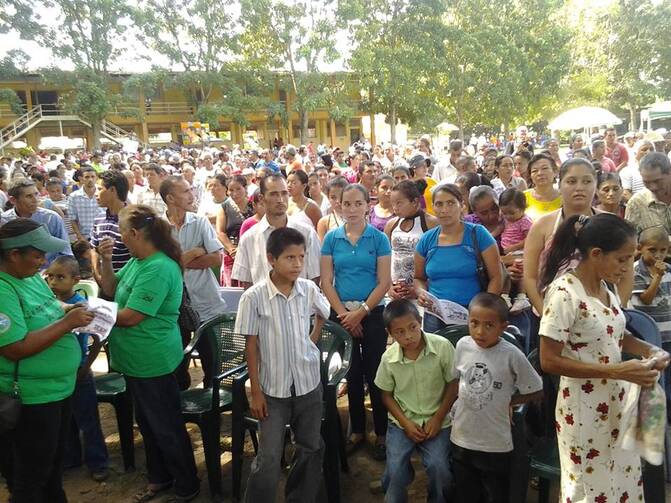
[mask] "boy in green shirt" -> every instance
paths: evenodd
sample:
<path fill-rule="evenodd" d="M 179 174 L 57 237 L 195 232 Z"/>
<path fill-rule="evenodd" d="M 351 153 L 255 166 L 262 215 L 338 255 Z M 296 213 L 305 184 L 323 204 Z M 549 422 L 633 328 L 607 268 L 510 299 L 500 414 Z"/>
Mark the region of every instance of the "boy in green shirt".
<path fill-rule="evenodd" d="M 387 331 L 395 341 L 384 353 L 374 382 L 382 390 L 382 399 L 389 413 L 389 427 L 386 438 L 387 462 L 382 484 L 385 494 L 385 501 L 394 502 L 407 501 L 407 487 L 415 477 L 411 465 L 411 457 L 415 450 L 419 451 L 429 479 L 427 502 L 446 501 L 452 477 L 449 464 L 450 432 L 450 419 L 447 415 L 453 399 L 447 393 L 449 384 L 454 380 L 453 358 L 454 349 L 451 343 L 440 336 L 422 332 L 420 313 L 411 301 L 403 299 L 391 301 L 385 308 L 382 318 Z"/>

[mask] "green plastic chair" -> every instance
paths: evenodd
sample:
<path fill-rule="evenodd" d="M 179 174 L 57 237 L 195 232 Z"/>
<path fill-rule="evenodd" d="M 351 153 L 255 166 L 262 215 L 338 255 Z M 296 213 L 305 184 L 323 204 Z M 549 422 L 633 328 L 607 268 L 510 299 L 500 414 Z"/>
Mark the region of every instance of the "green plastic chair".
<path fill-rule="evenodd" d="M 215 498 L 222 495 L 221 475 L 220 418 L 221 413 L 230 410 L 232 406 L 232 392 L 233 376 L 244 369 L 246 365 L 245 352 L 245 336 L 234 333 L 235 313 L 225 313 L 202 325 L 198 329 L 192 340 L 184 351 L 185 356 L 190 354 L 201 337 L 210 345 L 214 358 L 213 367 L 217 373 L 208 388 L 193 388 L 181 392 L 182 412 L 184 422 L 198 424 L 202 437 L 211 496 Z"/>
<path fill-rule="evenodd" d="M 108 373 L 102 375 L 94 376 L 94 381 L 96 392 L 96 396 L 98 403 L 106 403 L 110 404 L 114 407 L 116 418 L 125 472 L 133 471 L 135 467 L 134 445 L 133 422 L 133 410 L 132 397 L 126 387 L 126 381 L 122 374 L 112 371 L 109 367 L 109 354 L 105 343 L 104 350 L 108 360 Z"/>
<path fill-rule="evenodd" d="M 86 298 L 98 297 L 99 292 L 99 288 L 96 282 L 91 280 L 82 280 L 74 286 L 74 291 L 82 294 Z"/>
<path fill-rule="evenodd" d="M 323 415 L 321 432 L 325 445 L 323 467 L 328 503 L 340 502 L 340 471 L 348 471 L 345 439 L 337 406 L 337 387 L 349 370 L 352 351 L 352 340 L 350 334 L 337 323 L 326 321 L 323 327 L 317 344 L 322 356 L 320 371 L 323 390 Z M 240 501 L 242 482 L 242 469 L 245 433 L 249 432 L 256 453 L 258 446 L 256 432 L 258 428 L 258 421 L 249 415 L 249 405 L 245 389 L 245 383 L 248 378 L 247 370 L 239 374 L 235 379 L 233 391 L 234 396 L 232 445 L 233 457 L 233 498 Z M 340 363 L 336 367 L 334 356 L 339 355 Z"/>

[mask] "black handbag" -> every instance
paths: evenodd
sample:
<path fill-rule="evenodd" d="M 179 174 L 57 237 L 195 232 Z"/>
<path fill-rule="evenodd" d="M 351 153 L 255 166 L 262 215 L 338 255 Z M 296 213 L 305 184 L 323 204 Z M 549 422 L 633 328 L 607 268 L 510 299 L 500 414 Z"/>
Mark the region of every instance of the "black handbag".
<path fill-rule="evenodd" d="M 198 314 L 192 306 L 189 294 L 185 284 L 183 284 L 183 292 L 182 301 L 179 309 L 178 324 L 182 332 L 194 332 L 199 328 L 201 321 Z"/>
<path fill-rule="evenodd" d="M 20 397 L 18 381 L 18 373 L 19 363 L 18 360 L 15 364 L 15 369 L 13 379 L 13 388 L 11 393 L 0 393 L 0 435 L 14 429 L 18 423 L 20 415 L 22 403 Z"/>

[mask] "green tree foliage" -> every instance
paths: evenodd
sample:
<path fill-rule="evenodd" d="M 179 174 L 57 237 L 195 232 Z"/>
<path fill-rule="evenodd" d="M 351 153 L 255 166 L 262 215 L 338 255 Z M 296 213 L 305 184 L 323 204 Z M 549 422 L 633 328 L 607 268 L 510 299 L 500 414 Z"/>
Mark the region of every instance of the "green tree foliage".
<path fill-rule="evenodd" d="M 613 102 L 629 112 L 631 129 L 637 129 L 637 113 L 639 109 L 661 97 L 671 97 L 671 3 L 667 1 L 657 2 L 649 0 L 618 0 L 609 6 L 606 13 L 600 20 L 600 28 L 605 33 L 604 42 L 607 64 L 603 69 L 607 76 L 612 90 L 610 97 Z"/>
<path fill-rule="evenodd" d="M 238 39 L 231 27 L 237 22 L 222 3 L 216 0 L 145 0 L 140 2 L 135 18 L 141 30 L 144 43 L 167 59 L 171 68 L 178 69 L 176 73 L 158 70 L 158 78 L 146 78 L 145 83 L 158 80 L 167 86 L 173 85 L 181 89 L 187 100 L 196 107 L 196 117 L 218 128 L 220 115 L 230 117 L 239 124 L 246 125 L 245 112 L 265 108 L 267 91 L 273 86 L 264 69 L 255 72 L 243 67 L 237 57 Z"/>
<path fill-rule="evenodd" d="M 416 124 L 436 110 L 435 96 L 430 90 L 435 83 L 433 76 L 436 63 L 436 48 L 440 46 L 443 26 L 440 19 L 445 10 L 441 0 L 344 0 L 340 3 L 338 15 L 348 26 L 350 40 L 354 47 L 348 64 L 358 78 L 361 86 L 367 94 L 368 103 L 373 112 L 385 114 L 390 125 L 392 142 L 396 142 L 396 125 L 399 120 L 410 125 Z"/>
<path fill-rule="evenodd" d="M 323 65 L 334 62 L 339 55 L 335 48 L 334 39 L 335 29 L 333 24 L 335 9 L 335 0 L 309 1 L 265 0 L 241 0 L 241 25 L 240 50 L 246 64 L 251 68 L 258 68 L 279 72 L 284 76 L 280 80 L 280 87 L 292 91 L 295 97 L 292 106 L 300 117 L 300 142 L 306 143 L 309 113 L 333 103 L 334 91 L 343 86 L 329 87 L 333 79 L 322 72 Z M 347 110 L 340 104 L 338 108 L 330 113 L 342 117 Z"/>

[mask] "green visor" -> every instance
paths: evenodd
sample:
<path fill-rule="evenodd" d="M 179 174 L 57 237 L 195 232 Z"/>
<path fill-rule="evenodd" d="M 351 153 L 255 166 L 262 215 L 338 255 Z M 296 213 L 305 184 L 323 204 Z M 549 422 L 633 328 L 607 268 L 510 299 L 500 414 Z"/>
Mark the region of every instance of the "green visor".
<path fill-rule="evenodd" d="M 43 225 L 38 228 L 18 236 L 0 239 L 0 249 L 6 250 L 26 247 L 30 246 L 44 252 L 60 252 L 67 248 L 68 243 L 64 240 L 51 236 L 48 231 Z"/>

